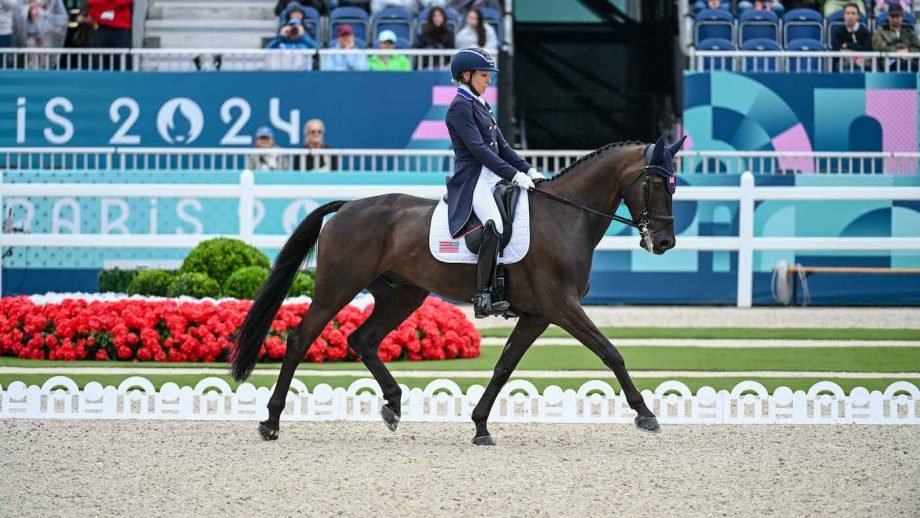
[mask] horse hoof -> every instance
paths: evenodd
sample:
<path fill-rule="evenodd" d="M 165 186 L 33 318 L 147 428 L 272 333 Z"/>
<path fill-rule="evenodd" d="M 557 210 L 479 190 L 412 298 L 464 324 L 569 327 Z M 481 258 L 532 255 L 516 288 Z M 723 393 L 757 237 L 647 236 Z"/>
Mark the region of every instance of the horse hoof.
<path fill-rule="evenodd" d="M 638 428 L 643 431 L 648 432 L 655 433 L 659 433 L 661 429 L 656 417 L 654 416 L 640 416 L 635 417 L 635 423 Z"/>
<path fill-rule="evenodd" d="M 398 426 L 400 420 L 400 416 L 395 412 L 387 405 L 384 405 L 381 409 L 380 413 L 388 428 L 391 432 L 395 432 Z"/>
<path fill-rule="evenodd" d="M 260 436 L 264 441 L 274 441 L 278 439 L 279 430 L 273 429 L 263 423 L 260 423 L 258 428 Z"/>
<path fill-rule="evenodd" d="M 493 439 L 491 435 L 484 435 L 486 436 L 475 437 L 472 441 L 473 444 L 479 446 L 495 446 L 496 444 L 495 440 Z"/>

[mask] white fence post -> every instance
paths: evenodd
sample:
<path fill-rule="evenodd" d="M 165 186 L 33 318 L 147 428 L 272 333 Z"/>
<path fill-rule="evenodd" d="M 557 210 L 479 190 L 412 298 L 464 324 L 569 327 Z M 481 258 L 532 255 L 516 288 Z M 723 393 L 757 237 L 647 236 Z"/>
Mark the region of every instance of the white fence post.
<path fill-rule="evenodd" d="M 249 169 L 242 171 L 240 178 L 240 191 L 238 211 L 239 215 L 239 230 L 240 238 L 246 242 L 251 243 L 254 235 L 253 217 L 254 213 L 254 174 Z"/>
<path fill-rule="evenodd" d="M 737 291 L 737 307 L 752 307 L 753 258 L 754 238 L 754 193 L 755 185 L 754 176 L 749 172 L 745 172 L 741 175 L 739 202 L 739 245 L 737 265 L 738 272 Z"/>

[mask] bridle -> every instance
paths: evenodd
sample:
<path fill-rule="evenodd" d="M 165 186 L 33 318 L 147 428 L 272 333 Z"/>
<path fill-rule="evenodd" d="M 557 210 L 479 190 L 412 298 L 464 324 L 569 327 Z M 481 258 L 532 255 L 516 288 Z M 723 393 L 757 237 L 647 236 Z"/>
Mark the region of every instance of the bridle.
<path fill-rule="evenodd" d="M 637 176 L 626 185 L 628 190 L 642 177 L 643 204 L 642 211 L 638 220 L 632 220 L 613 214 L 607 214 L 585 206 L 554 194 L 535 188 L 532 191 L 543 195 L 554 200 L 571 206 L 586 212 L 618 222 L 637 229 L 648 250 L 652 249 L 652 236 L 664 229 L 662 228 L 654 231 L 650 230 L 651 221 L 657 221 L 669 224 L 674 224 L 674 216 L 657 214 L 650 211 L 649 206 L 651 179 L 652 174 L 665 179 L 668 191 L 673 196 L 676 190 L 676 178 L 674 174 L 663 167 L 655 164 L 650 164 L 651 150 L 652 146 L 648 146 L 646 154 L 646 163 Z"/>

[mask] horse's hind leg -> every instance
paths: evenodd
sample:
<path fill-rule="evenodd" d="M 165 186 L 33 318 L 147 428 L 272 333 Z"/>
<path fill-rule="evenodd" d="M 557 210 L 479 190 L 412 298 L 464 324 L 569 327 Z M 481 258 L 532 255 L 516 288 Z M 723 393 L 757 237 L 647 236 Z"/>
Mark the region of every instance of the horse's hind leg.
<path fill-rule="evenodd" d="M 381 415 L 391 431 L 395 431 L 398 425 L 401 413 L 401 390 L 398 384 L 378 355 L 378 347 L 383 338 L 407 318 L 424 302 L 429 292 L 413 285 L 401 284 L 392 284 L 381 275 L 368 288 L 375 298 L 374 308 L 369 318 L 349 336 L 348 342 L 351 347 L 361 358 L 365 365 L 380 385 L 387 402 L 381 410 Z"/>
<path fill-rule="evenodd" d="M 325 327 L 328 322 L 366 286 L 370 279 L 361 279 L 355 270 L 336 269 L 329 266 L 318 268 L 315 289 L 315 296 L 308 310 L 299 324 L 288 337 L 286 350 L 279 376 L 268 404 L 269 415 L 267 420 L 260 422 L 259 431 L 264 440 L 277 440 L 280 427 L 280 416 L 284 408 L 288 392 L 295 372 L 309 348 Z"/>

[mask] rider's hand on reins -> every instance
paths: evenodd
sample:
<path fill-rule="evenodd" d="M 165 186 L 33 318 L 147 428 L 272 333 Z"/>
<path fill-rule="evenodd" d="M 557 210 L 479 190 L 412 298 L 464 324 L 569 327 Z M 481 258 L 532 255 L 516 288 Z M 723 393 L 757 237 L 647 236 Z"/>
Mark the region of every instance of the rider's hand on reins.
<path fill-rule="evenodd" d="M 535 186 L 533 181 L 526 173 L 519 172 L 513 177 L 512 182 L 515 186 L 523 188 L 527 190 L 532 190 Z"/>

